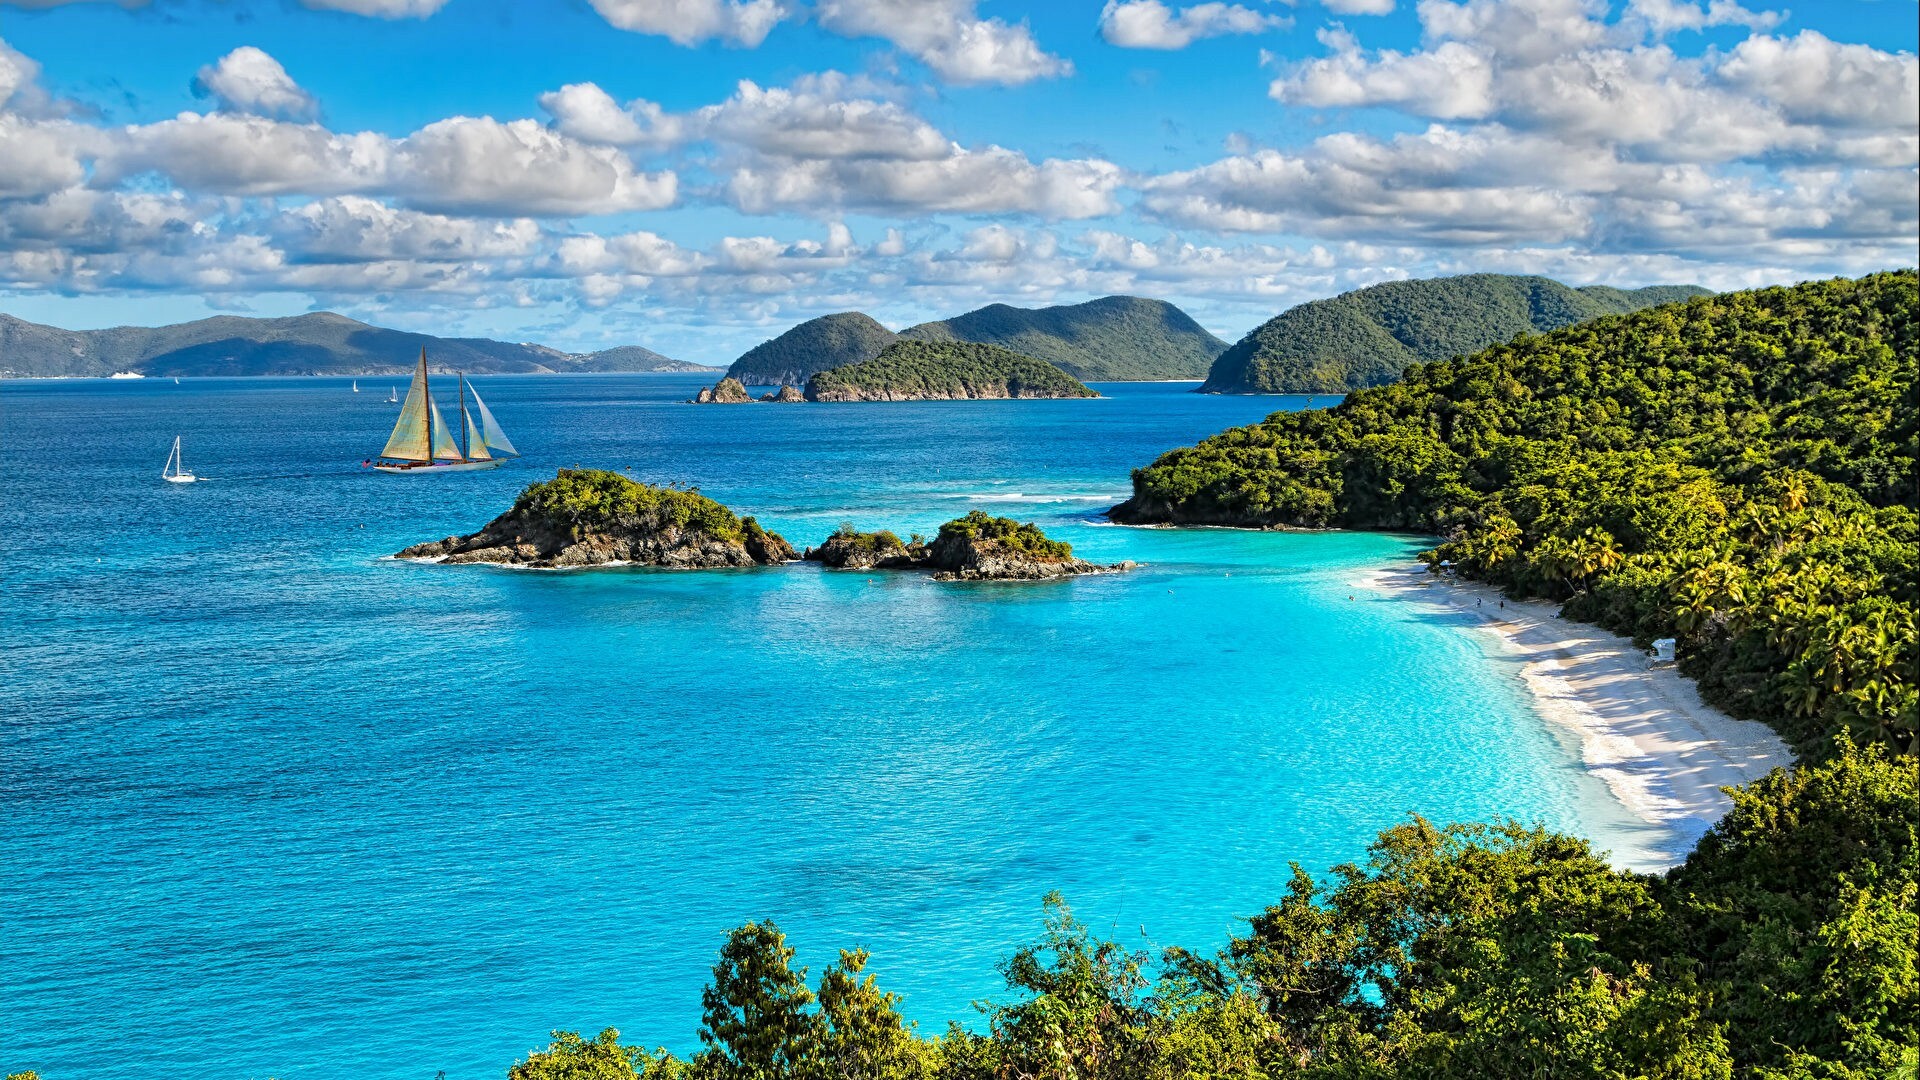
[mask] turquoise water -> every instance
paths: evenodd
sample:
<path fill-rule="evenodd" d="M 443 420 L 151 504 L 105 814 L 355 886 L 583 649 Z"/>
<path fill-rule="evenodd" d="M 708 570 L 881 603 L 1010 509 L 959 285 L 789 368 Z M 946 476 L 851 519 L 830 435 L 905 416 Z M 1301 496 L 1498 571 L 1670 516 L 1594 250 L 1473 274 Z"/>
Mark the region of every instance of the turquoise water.
<path fill-rule="evenodd" d="M 1090 923 L 1127 941 L 1211 947 L 1283 890 L 1290 858 L 1317 870 L 1361 855 L 1370 836 L 1414 811 L 1445 821 L 1506 813 L 1599 837 L 1625 822 L 1527 703 L 1511 673 L 1459 624 L 1351 587 L 1358 574 L 1419 549 L 1412 537 L 1110 528 L 1092 516 L 1125 493 L 1128 470 L 1168 448 L 1303 400 L 1194 396 L 1182 386 L 1116 384 L 1101 401 L 690 408 L 694 376 L 490 377 L 479 384 L 527 458 L 495 472 L 426 478 L 365 474 L 356 463 L 382 443 L 394 415 L 377 380 L 355 396 L 334 379 L 0 383 L 4 669 L 0 684 L 0 1068 L 38 1068 L 44 1078 L 492 1078 L 554 1028 L 619 1026 L 630 1040 L 690 1048 L 711 958 L 724 929 L 753 917 L 778 919 L 815 973 L 841 948 L 861 943 L 910 1016 L 936 1029 L 1000 987 L 992 964 L 1037 930 L 1041 894 L 1058 887 Z M 1092 559 L 1144 561 L 1139 572 L 1038 585 L 967 585 L 799 567 L 687 573 L 623 570 L 553 573 L 416 565 L 381 558 L 407 544 L 479 527 L 528 482 L 575 462 L 692 484 L 804 545 L 844 521 L 923 533 L 974 506 L 1033 520 Z M 206 484 L 167 485 L 157 475 L 175 433 Z"/>

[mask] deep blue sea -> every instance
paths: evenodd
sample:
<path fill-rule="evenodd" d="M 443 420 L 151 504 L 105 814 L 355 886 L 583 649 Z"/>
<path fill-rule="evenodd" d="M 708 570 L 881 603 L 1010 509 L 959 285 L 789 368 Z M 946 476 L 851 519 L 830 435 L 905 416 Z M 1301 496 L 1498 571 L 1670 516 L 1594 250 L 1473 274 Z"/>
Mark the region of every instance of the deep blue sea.
<path fill-rule="evenodd" d="M 692 1049 L 702 989 L 724 930 L 754 917 L 777 919 L 815 974 L 843 948 L 861 944 L 910 1017 L 935 1031 L 1003 988 L 994 963 L 1039 930 L 1042 894 L 1057 887 L 1091 925 L 1128 943 L 1211 948 L 1282 892 L 1293 859 L 1316 871 L 1360 856 L 1375 831 L 1417 812 L 1442 821 L 1510 814 L 1607 840 L 1632 827 L 1528 703 L 1509 666 L 1460 623 L 1352 587 L 1356 576 L 1419 550 L 1418 537 L 1113 528 L 1096 519 L 1155 454 L 1304 399 L 1199 396 L 1186 385 L 1116 384 L 1094 401 L 686 407 L 699 376 L 482 377 L 475 382 L 526 457 L 492 473 L 400 478 L 360 470 L 394 421 L 385 380 L 279 379 L 0 382 L 0 813 L 0 1071 L 37 1068 L 45 1080 L 495 1078 L 554 1029 L 619 1027 L 630 1041 Z M 478 528 L 525 485 L 575 463 L 692 485 L 806 546 L 844 522 L 924 534 L 973 507 L 1033 520 L 1092 559 L 1143 561 L 1138 572 L 1035 585 L 939 584 L 918 575 L 824 571 L 809 565 L 732 571 L 530 571 L 421 565 L 382 558 L 408 544 Z M 157 475 L 175 434 L 204 483 L 170 486 Z"/>

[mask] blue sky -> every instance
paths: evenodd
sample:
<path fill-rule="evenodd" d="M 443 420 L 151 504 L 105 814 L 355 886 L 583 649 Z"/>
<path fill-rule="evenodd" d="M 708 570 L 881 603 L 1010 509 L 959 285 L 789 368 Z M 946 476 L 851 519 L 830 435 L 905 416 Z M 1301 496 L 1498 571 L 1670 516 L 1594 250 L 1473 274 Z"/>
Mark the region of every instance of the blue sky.
<path fill-rule="evenodd" d="M 996 302 L 1039 306 L 1119 292 L 1170 298 L 1229 339 L 1294 303 L 1384 279 L 1484 270 L 1546 273 L 1577 283 L 1695 282 L 1726 288 L 1914 263 L 1920 99 L 1913 0 L 1862 0 L 1777 7 L 1720 0 L 1389 0 L 1049 3 L 954 0 L 307 0 L 260 4 L 156 1 L 129 7 L 104 2 L 0 7 L 0 311 L 73 328 L 327 309 L 402 328 L 537 341 L 580 350 L 631 343 L 719 363 L 803 317 L 858 308 L 895 327 Z"/>

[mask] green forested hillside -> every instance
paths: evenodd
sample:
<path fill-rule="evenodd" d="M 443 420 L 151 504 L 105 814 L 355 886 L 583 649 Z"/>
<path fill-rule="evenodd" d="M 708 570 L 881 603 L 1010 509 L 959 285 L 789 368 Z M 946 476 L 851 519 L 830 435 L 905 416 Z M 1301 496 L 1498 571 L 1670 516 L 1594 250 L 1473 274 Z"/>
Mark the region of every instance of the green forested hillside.
<path fill-rule="evenodd" d="M 896 339 L 896 335 L 864 313 L 846 312 L 823 316 L 803 322 L 746 352 L 729 367 L 727 374 L 748 386 L 802 386 L 817 372 L 871 360 Z"/>
<path fill-rule="evenodd" d="M 1394 382 L 1409 365 L 1469 353 L 1510 340 L 1518 334 L 1548 331 L 1609 314 L 1621 314 L 1706 293 L 1696 286 L 1657 286 L 1628 291 L 1601 286 L 1576 289 L 1543 277 L 1478 274 L 1450 278 L 1391 282 L 1297 306 L 1266 322 L 1217 358 L 1202 391 L 1229 393 L 1339 393 Z"/>
<path fill-rule="evenodd" d="M 1709 297 L 1593 322 L 1411 370 L 1399 384 L 1358 392 L 1334 409 L 1280 414 L 1170 453 L 1134 475 L 1134 496 L 1113 512 L 1121 521 L 1398 528 L 1446 534 L 1437 556 L 1514 590 L 1565 599 L 1570 613 L 1640 637 L 1679 636 L 1683 665 L 1719 705 L 1775 723 L 1803 746 L 1842 725 L 1913 750 L 1916 575 L 1916 276 L 1911 271 Z"/>
<path fill-rule="evenodd" d="M 901 332 L 902 337 L 933 341 L 963 341 L 994 344 L 1051 362 L 1080 380 L 1099 381 L 1197 379 L 1205 377 L 1214 359 L 1228 347 L 1173 304 L 1139 297 L 1110 296 L 1080 304 L 1028 310 L 997 303 L 950 319 L 917 325 Z"/>
<path fill-rule="evenodd" d="M 819 372 L 809 380 L 804 394 L 813 401 L 883 401 L 959 399 L 1097 397 L 1093 391 L 1048 362 L 989 344 L 901 340 L 889 345 L 871 360 Z"/>

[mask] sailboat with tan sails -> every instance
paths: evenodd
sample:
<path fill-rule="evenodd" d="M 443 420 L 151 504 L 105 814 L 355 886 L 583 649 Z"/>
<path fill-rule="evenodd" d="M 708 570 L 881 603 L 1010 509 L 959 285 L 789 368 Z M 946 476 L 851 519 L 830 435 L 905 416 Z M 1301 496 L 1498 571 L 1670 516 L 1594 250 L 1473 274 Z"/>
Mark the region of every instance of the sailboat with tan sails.
<path fill-rule="evenodd" d="M 425 348 L 421 349 L 421 357 L 395 427 L 374 468 L 388 473 L 474 471 L 499 467 L 505 459 L 519 454 L 482 400 L 463 375 L 457 375 L 459 432 L 452 431 L 443 419 L 431 395 Z"/>

